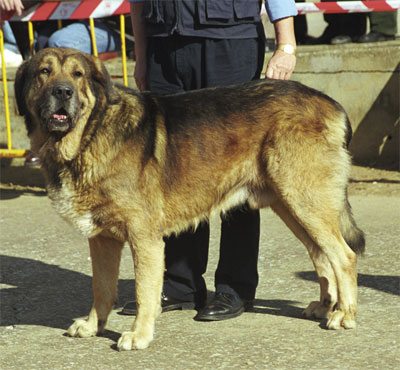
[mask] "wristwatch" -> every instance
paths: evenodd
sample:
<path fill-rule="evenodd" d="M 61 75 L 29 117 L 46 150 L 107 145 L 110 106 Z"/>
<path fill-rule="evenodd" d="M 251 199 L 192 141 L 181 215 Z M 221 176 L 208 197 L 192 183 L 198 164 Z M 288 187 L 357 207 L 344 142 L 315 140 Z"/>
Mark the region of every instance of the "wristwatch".
<path fill-rule="evenodd" d="M 277 46 L 277 50 L 280 50 L 288 54 L 292 55 L 296 55 L 296 47 L 290 44 L 280 44 Z"/>

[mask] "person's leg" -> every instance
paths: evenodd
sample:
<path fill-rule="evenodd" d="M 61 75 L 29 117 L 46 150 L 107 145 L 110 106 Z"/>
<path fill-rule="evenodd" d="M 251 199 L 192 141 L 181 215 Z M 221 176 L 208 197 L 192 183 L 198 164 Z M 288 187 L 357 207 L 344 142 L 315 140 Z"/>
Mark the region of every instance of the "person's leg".
<path fill-rule="evenodd" d="M 259 236 L 259 212 L 250 210 L 246 205 L 230 211 L 222 220 L 220 255 L 219 262 L 215 277 L 216 292 L 235 293 L 245 300 L 253 300 L 258 280 L 257 267 Z M 207 62 L 206 66 L 209 86 L 219 86 L 250 81 L 259 78 L 262 68 L 264 55 L 260 40 L 252 39 L 250 40 L 221 40 L 213 43 L 208 47 Z"/>
<path fill-rule="evenodd" d="M 350 13 L 341 15 L 340 30 L 340 35 L 346 35 L 351 37 L 351 41 L 355 41 L 366 32 L 366 15 L 363 13 Z"/>
<path fill-rule="evenodd" d="M 181 80 L 177 72 L 176 61 L 176 55 L 177 41 L 175 37 L 161 38 L 154 37 L 156 38 L 148 38 L 147 53 L 147 74 L 146 78 L 147 90 L 162 95 L 176 93 L 185 91 L 183 82 Z"/>
<path fill-rule="evenodd" d="M 68 47 L 77 49 L 88 54 L 92 54 L 93 50 L 92 39 L 91 40 L 90 27 L 88 21 L 81 22 L 77 22 L 69 25 L 58 30 L 51 35 L 48 41 L 48 47 Z M 95 32 L 96 44 L 98 53 L 120 50 L 121 46 L 120 36 L 115 31 L 111 29 L 99 20 L 95 20 Z"/>
<path fill-rule="evenodd" d="M 178 38 L 179 47 L 175 47 L 176 53 L 174 57 L 179 80 L 185 90 L 209 87 L 221 86 L 244 82 L 259 78 L 263 64 L 264 48 L 263 42 L 257 39 L 241 40 L 229 40 L 201 39 L 188 41 L 183 38 Z M 222 220 L 222 232 L 220 261 L 216 276 L 216 285 L 217 291 L 233 293 L 246 300 L 253 300 L 258 280 L 257 267 L 259 232 L 259 213 L 246 209 L 230 213 L 229 221 Z M 202 224 L 195 233 L 184 233 L 175 238 L 170 238 L 166 244 L 166 255 L 165 292 L 177 298 L 192 297 L 194 292 L 204 298 L 205 283 L 202 276 L 206 270 L 208 250 L 209 229 L 208 225 Z"/>
<path fill-rule="evenodd" d="M 200 224 L 196 230 L 184 232 L 176 236 L 165 238 L 165 264 L 166 270 L 164 276 L 163 296 L 161 301 L 164 312 L 174 309 L 183 309 L 203 306 L 206 300 L 207 290 L 203 275 L 206 270 L 208 257 L 209 225 L 205 222 Z M 147 89 L 158 94 L 167 94 L 180 92 L 201 87 L 201 78 L 195 75 L 201 75 L 201 43 L 197 43 L 198 39 L 175 37 L 168 38 L 149 38 L 148 43 Z M 133 314 L 137 311 L 134 303 L 129 302 L 124 307 L 123 313 Z"/>
<path fill-rule="evenodd" d="M 206 284 L 203 275 L 206 270 L 208 259 L 209 231 L 209 226 L 207 222 L 203 222 L 198 227 L 195 232 L 191 231 L 184 232 L 176 236 L 172 236 L 165 239 L 165 254 L 166 258 L 165 262 L 166 270 L 164 276 L 164 294 L 183 301 L 193 302 L 199 307 L 203 306 L 206 300 L 207 293 Z"/>
<path fill-rule="evenodd" d="M 58 31 L 58 26 L 56 22 L 54 21 L 48 21 L 44 22 L 39 22 L 35 28 L 35 50 L 38 51 L 45 48 L 49 47 L 48 43 L 49 39 L 54 33 Z"/>
<path fill-rule="evenodd" d="M 257 266 L 259 245 L 260 225 L 260 216 L 258 211 L 251 210 L 244 206 L 235 209 L 227 213 L 222 222 L 220 257 L 215 276 L 216 291 L 231 294 L 237 294 L 242 300 L 249 301 L 254 299 L 258 280 Z"/>
<path fill-rule="evenodd" d="M 397 29 L 397 12 L 372 12 L 370 15 L 370 26 L 371 32 L 377 32 L 389 36 L 395 36 Z"/>
<path fill-rule="evenodd" d="M 373 12 L 369 14 L 370 22 L 370 33 L 363 35 L 357 40 L 362 43 L 383 41 L 394 40 L 397 30 L 397 12 Z"/>
<path fill-rule="evenodd" d="M 21 55 L 15 38 L 12 30 L 10 26 L 9 22 L 6 21 L 2 26 L 3 35 L 4 39 L 4 59 L 6 67 L 18 67 L 22 63 L 23 59 Z M 2 59 L 0 59 L 0 68 L 2 65 Z"/>
<path fill-rule="evenodd" d="M 167 40 L 153 42 L 150 48 L 150 58 L 148 87 L 150 91 L 163 92 L 174 92 L 209 87 L 221 86 L 244 82 L 259 78 L 263 64 L 264 46 L 262 40 L 253 39 L 225 40 L 175 37 Z M 259 229 L 259 212 L 245 211 L 233 212 L 228 222 L 223 221 L 221 247 L 222 260 L 216 276 L 223 278 L 219 283 L 216 279 L 216 286 L 223 291 L 231 291 L 240 296 L 243 292 L 243 300 L 253 300 L 257 283 L 257 264 Z M 166 240 L 166 269 L 164 287 L 164 293 L 180 300 L 201 300 L 205 298 L 205 283 L 202 276 L 206 270 L 207 263 L 209 231 L 208 225 L 202 223 L 195 233 L 187 232 Z M 237 262 L 227 257 L 232 252 L 240 260 L 247 260 L 241 269 L 236 269 Z M 166 53 L 164 48 L 174 51 Z M 250 287 L 251 292 L 244 293 Z"/>
<path fill-rule="evenodd" d="M 316 43 L 328 43 L 338 44 L 347 43 L 355 40 L 359 37 L 365 33 L 366 27 L 366 18 L 365 14 L 361 13 L 351 13 L 349 14 L 325 14 L 324 19 L 328 24 L 322 35 L 313 42 Z M 328 2 L 332 0 L 320 0 L 323 2 Z"/>
<path fill-rule="evenodd" d="M 24 60 L 28 59 L 30 56 L 30 50 L 28 32 L 28 22 L 10 22 L 10 25 L 14 35 L 19 50 Z"/>
<path fill-rule="evenodd" d="M 202 68 L 204 69 L 203 80 L 203 87 L 211 87 L 224 86 L 246 82 L 260 78 L 261 71 L 263 66 L 264 54 L 264 40 L 252 39 L 224 39 L 216 40 L 208 39 L 206 41 L 204 62 Z"/>
<path fill-rule="evenodd" d="M 3 25 L 2 24 L 2 28 L 4 39 L 4 47 L 9 50 L 15 53 L 20 53 L 18 47 L 14 34 L 8 21 L 5 21 Z"/>
<path fill-rule="evenodd" d="M 308 29 L 306 15 L 297 15 L 294 19 L 294 28 L 295 36 L 297 44 L 304 44 L 309 38 L 308 33 Z M 295 2 L 305 2 L 305 0 L 298 0 Z"/>
<path fill-rule="evenodd" d="M 165 246 L 165 267 L 163 289 L 163 293 L 161 299 L 161 303 L 163 312 L 179 309 L 187 309 L 202 308 L 206 302 L 207 292 L 206 284 L 203 275 L 206 270 L 208 258 L 209 227 L 208 223 L 202 222 L 194 232 L 192 231 L 183 232 L 177 236 L 172 236 L 164 238 Z M 127 302 L 124 306 L 122 313 L 130 315 L 136 314 L 136 302 Z"/>
<path fill-rule="evenodd" d="M 247 307 L 248 301 L 253 301 L 258 281 L 257 265 L 260 227 L 259 212 L 250 210 L 245 206 L 230 211 L 222 220 L 220 252 L 219 262 L 215 275 L 215 282 L 216 294 L 213 300 L 196 316 L 196 320 L 219 320 L 228 319 L 240 315 Z M 263 41 L 254 39 L 246 40 L 227 40 L 211 41 L 207 51 L 206 64 L 208 82 L 209 86 L 218 86 L 244 82 L 259 78 L 262 69 L 264 53 Z"/>
<path fill-rule="evenodd" d="M 182 233 L 177 236 L 172 236 L 165 239 L 166 249 L 166 271 L 164 277 L 164 292 L 167 296 L 171 296 L 185 301 L 194 301 L 198 307 L 203 306 L 206 300 L 207 292 L 206 285 L 203 275 L 206 271 L 208 258 L 209 236 L 209 226 L 207 222 L 202 222 L 195 231 L 190 230 Z M 188 37 L 173 37 L 168 40 L 167 49 L 173 51 L 168 54 L 172 57 L 163 66 L 163 75 L 169 82 L 173 86 L 178 90 L 180 89 L 184 91 L 193 90 L 205 87 L 202 82 L 204 71 L 202 68 L 203 62 L 203 39 Z M 153 76 L 153 80 L 157 78 L 157 85 L 160 85 L 160 76 Z M 159 52 L 161 48 L 159 44 L 158 48 Z M 168 73 L 173 70 L 174 74 Z M 150 82 L 150 86 L 155 85 Z"/>
<path fill-rule="evenodd" d="M 175 37 L 166 39 L 151 39 L 148 48 L 148 75 L 147 86 L 150 91 L 162 93 L 171 93 L 205 87 L 221 86 L 248 81 L 259 78 L 263 63 L 264 45 L 260 40 L 253 39 L 247 40 L 218 40 Z M 208 244 L 209 232 L 208 225 L 203 224 L 193 233 L 183 233 L 178 236 L 166 239 L 166 270 L 164 282 L 164 293 L 175 308 L 183 308 L 176 305 L 176 300 L 185 302 L 194 301 L 199 304 L 205 297 L 205 283 L 202 275 L 206 269 L 208 253 Z M 225 248 L 229 255 L 229 248 L 234 248 L 238 256 L 242 255 L 250 261 L 246 264 L 253 273 L 226 267 L 226 271 L 230 271 L 234 276 L 230 281 L 235 283 L 232 288 L 239 291 L 233 295 L 239 299 L 242 281 L 249 279 L 254 291 L 257 284 L 257 273 L 256 269 L 258 249 L 258 238 L 259 218 L 250 211 L 250 215 L 244 214 L 237 223 L 253 226 L 245 227 L 245 248 L 256 248 L 250 252 L 244 249 L 243 243 L 236 243 L 228 236 L 223 239 L 228 240 L 221 248 Z M 241 275 L 243 279 L 237 278 L 237 274 Z M 244 302 L 240 302 L 241 310 Z M 220 286 L 224 286 L 224 280 Z"/>

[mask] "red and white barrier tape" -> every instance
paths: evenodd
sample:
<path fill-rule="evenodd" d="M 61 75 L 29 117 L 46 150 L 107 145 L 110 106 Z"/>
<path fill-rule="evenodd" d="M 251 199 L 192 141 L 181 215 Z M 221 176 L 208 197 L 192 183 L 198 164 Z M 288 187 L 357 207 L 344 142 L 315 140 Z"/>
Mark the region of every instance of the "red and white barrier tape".
<path fill-rule="evenodd" d="M 36 21 L 53 20 L 62 19 L 60 20 L 75 19 L 102 18 L 115 15 L 126 14 L 130 13 L 130 3 L 124 0 L 92 0 L 88 1 L 44 2 L 26 10 L 19 16 L 13 12 L 9 12 L 3 16 L 3 20 L 18 21 Z"/>
<path fill-rule="evenodd" d="M 382 1 L 342 1 L 332 2 L 300 3 L 296 3 L 299 14 L 316 13 L 341 13 L 364 12 L 372 12 L 393 11 L 400 8 L 400 0 L 385 1 L 381 0 Z"/>
<path fill-rule="evenodd" d="M 92 0 L 86 1 L 44 2 L 26 10 L 20 17 L 12 12 L 2 13 L 2 20 L 19 21 L 33 21 L 77 19 L 98 18 L 106 17 L 114 15 L 128 14 L 130 10 L 129 2 L 122 0 Z M 334 2 L 296 3 L 299 14 L 316 13 L 339 13 L 362 12 L 385 11 L 393 11 L 400 8 L 400 0 L 382 0 L 378 1 L 340 1 Z"/>

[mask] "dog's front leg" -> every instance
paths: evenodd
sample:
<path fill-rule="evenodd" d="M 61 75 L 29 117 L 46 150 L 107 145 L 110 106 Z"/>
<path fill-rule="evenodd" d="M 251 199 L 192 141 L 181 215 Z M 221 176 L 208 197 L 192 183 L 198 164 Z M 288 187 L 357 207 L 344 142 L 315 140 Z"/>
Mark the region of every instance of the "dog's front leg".
<path fill-rule="evenodd" d="M 155 320 L 161 312 L 160 301 L 163 281 L 164 267 L 164 243 L 161 236 L 158 238 L 136 238 L 135 243 L 131 245 L 134 260 L 135 274 L 135 284 L 137 307 L 137 315 L 132 327 L 131 331 L 123 333 L 118 342 L 118 350 L 146 349 L 153 339 Z"/>
<path fill-rule="evenodd" d="M 94 237 L 96 238 L 89 239 L 89 243 L 91 256 L 93 275 L 92 281 L 94 300 L 92 308 L 87 319 L 77 319 L 70 327 L 67 332 L 70 336 L 77 337 L 91 337 L 103 331 L 107 321 L 108 316 L 117 298 L 117 287 L 121 254 L 123 243 L 110 238 L 99 236 Z"/>

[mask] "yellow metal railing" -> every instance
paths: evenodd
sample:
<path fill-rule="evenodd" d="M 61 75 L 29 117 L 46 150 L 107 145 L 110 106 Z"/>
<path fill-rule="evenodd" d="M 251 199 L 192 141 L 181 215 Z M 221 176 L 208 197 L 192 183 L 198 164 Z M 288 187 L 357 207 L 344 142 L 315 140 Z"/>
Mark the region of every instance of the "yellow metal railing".
<path fill-rule="evenodd" d="M 12 148 L 12 144 L 11 127 L 10 120 L 9 103 L 6 70 L 4 54 L 4 36 L 2 28 L 0 26 L 0 44 L 2 67 L 3 90 L 4 92 L 4 104 L 6 125 L 7 137 L 7 149 L 0 148 L 0 157 L 6 157 L 10 158 L 21 157 L 25 156 L 27 150 L 15 149 Z"/>
<path fill-rule="evenodd" d="M 4 37 L 2 29 L 0 25 L 0 46 L 2 66 L 2 73 L 4 97 L 4 103 L 7 139 L 7 148 L 0 148 L 0 158 L 21 158 L 25 156 L 28 151 L 24 149 L 13 149 L 12 144 L 12 139 L 10 118 L 9 103 L 7 80 L 6 68 L 4 54 Z M 121 51 L 122 56 L 123 82 L 124 86 L 128 86 L 127 69 L 126 47 L 125 34 L 125 17 L 121 13 L 120 18 Z M 94 22 L 93 18 L 89 18 L 90 30 L 93 48 L 93 55 L 98 56 L 95 34 Z M 34 39 L 33 24 L 29 20 L 28 25 L 28 35 L 31 55 L 34 55 Z M 58 28 L 62 28 L 62 22 L 58 19 Z"/>

